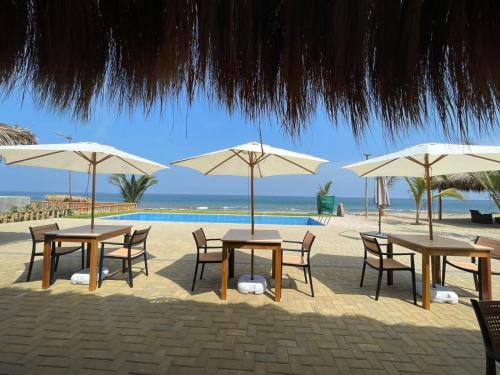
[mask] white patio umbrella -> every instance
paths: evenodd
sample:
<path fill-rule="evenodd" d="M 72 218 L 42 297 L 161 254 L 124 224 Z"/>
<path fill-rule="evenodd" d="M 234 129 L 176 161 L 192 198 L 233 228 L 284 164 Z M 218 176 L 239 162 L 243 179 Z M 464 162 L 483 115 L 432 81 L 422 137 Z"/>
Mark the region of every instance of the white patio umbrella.
<path fill-rule="evenodd" d="M 305 174 L 315 174 L 320 165 L 329 161 L 323 159 L 278 148 L 273 147 L 257 142 L 251 142 L 246 144 L 192 157 L 187 159 L 172 162 L 171 164 L 191 168 L 199 171 L 206 175 L 216 175 L 249 176 L 251 180 L 251 227 L 252 235 L 254 232 L 254 179 L 255 175 L 260 178 L 264 177 L 282 175 Z"/>
<path fill-rule="evenodd" d="M 152 161 L 118 150 L 113 147 L 90 142 L 74 143 L 6 146 L 0 147 L 0 156 L 4 158 L 6 165 L 16 165 L 60 169 L 92 174 L 92 195 L 91 218 L 91 228 L 94 228 L 95 195 L 96 173 L 105 174 L 119 173 L 124 174 L 134 174 L 149 175 L 167 167 Z"/>
<path fill-rule="evenodd" d="M 429 231 L 430 239 L 433 240 L 432 215 L 432 204 L 430 180 L 431 176 L 451 174 L 495 170 L 500 170 L 500 146 L 485 146 L 429 143 L 417 145 L 397 152 L 342 167 L 354 172 L 360 177 L 381 176 L 394 176 L 425 177 L 427 188 L 427 200 L 429 223 Z"/>
<path fill-rule="evenodd" d="M 374 200 L 376 205 L 378 209 L 378 233 L 381 233 L 381 210 L 386 208 L 390 206 L 389 191 L 387 181 L 387 177 L 376 177 L 375 182 L 375 195 Z"/>

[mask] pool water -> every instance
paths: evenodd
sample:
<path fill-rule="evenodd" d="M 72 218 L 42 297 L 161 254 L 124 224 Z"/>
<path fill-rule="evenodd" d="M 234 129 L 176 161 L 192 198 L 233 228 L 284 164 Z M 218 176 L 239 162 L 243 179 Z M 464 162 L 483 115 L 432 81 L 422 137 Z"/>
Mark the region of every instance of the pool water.
<path fill-rule="evenodd" d="M 132 213 L 130 214 L 118 215 L 105 217 L 104 219 L 113 220 L 125 220 L 148 221 L 179 222 L 193 222 L 216 223 L 250 224 L 250 216 L 246 215 L 205 214 L 161 213 Z M 312 218 L 304 216 L 269 216 L 255 216 L 254 219 L 255 224 L 293 225 L 297 225 L 318 226 L 322 224 Z"/>

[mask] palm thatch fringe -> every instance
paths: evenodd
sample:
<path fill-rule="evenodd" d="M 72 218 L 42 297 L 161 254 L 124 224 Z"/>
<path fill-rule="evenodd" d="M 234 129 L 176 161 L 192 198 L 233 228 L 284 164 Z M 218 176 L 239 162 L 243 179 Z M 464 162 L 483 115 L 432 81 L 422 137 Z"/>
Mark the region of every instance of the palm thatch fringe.
<path fill-rule="evenodd" d="M 9 126 L 5 124 L 0 123 L 0 145 L 4 146 L 13 145 L 23 145 L 36 144 L 37 142 L 35 135 L 28 130 L 27 129 L 15 126 Z"/>
<path fill-rule="evenodd" d="M 89 118 L 95 101 L 105 99 L 123 109 L 132 109 L 139 105 L 148 113 L 154 103 L 175 100 L 186 95 L 189 102 L 200 93 L 231 111 L 239 110 L 251 120 L 264 115 L 276 116 L 288 133 L 298 134 L 306 125 L 318 106 L 324 106 L 333 122 L 346 118 L 356 136 L 368 129 L 372 116 L 379 118 L 386 132 L 391 136 L 409 129 L 426 127 L 432 114 L 436 113 L 441 127 L 448 134 L 466 138 L 470 131 L 487 132 L 494 128 L 499 116 L 500 90 L 500 3 L 496 0 L 397 0 L 322 0 L 310 1 L 288 0 L 79 0 L 2 0 L 0 4 L 0 23 L 4 31 L 0 36 L 0 88 L 7 93 L 20 81 L 25 90 L 31 91 L 39 104 L 60 111 L 70 111 L 81 120 Z"/>

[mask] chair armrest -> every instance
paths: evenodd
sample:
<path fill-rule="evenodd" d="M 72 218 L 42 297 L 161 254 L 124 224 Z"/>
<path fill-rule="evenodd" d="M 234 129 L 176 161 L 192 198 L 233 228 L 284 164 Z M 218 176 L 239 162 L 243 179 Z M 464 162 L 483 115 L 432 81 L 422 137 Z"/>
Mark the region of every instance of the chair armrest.
<path fill-rule="evenodd" d="M 128 246 L 129 244 L 130 243 L 114 242 L 101 241 L 100 243 L 103 245 L 105 244 L 110 245 L 115 245 Z"/>
<path fill-rule="evenodd" d="M 206 239 L 206 241 L 221 241 L 221 239 L 219 238 L 209 238 L 211 239 Z"/>
<path fill-rule="evenodd" d="M 222 249 L 222 246 L 205 246 L 207 247 L 203 247 L 202 250 L 203 248 L 210 249 Z"/>
<path fill-rule="evenodd" d="M 281 242 L 285 243 L 289 243 L 302 244 L 302 241 L 296 241 L 284 240 Z"/>
<path fill-rule="evenodd" d="M 299 252 L 307 252 L 306 250 L 298 249 L 293 249 L 283 248 L 280 250 L 284 251 Z"/>
<path fill-rule="evenodd" d="M 413 256 L 416 254 L 414 253 L 380 253 L 383 255 L 401 256 Z"/>

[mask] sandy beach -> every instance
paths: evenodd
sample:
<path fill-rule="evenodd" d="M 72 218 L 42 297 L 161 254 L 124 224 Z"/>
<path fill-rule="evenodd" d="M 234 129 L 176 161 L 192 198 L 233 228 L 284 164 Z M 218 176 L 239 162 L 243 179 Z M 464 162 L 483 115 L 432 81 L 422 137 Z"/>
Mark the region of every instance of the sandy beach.
<path fill-rule="evenodd" d="M 0 334 L 4 341 L 0 355 L 1 368 L 9 373 L 40 373 L 57 363 L 67 370 L 100 373 L 106 371 L 127 370 L 145 373 L 203 373 L 366 373 L 406 371 L 410 373 L 480 373 L 483 367 L 483 347 L 476 320 L 468 299 L 477 297 L 471 275 L 448 268 L 447 283 L 461 297 L 458 305 L 432 303 L 430 312 L 412 304 L 410 274 L 396 274 L 394 286 L 383 285 L 379 302 L 373 300 L 377 273 L 368 269 L 364 287 L 359 287 L 362 259 L 362 247 L 358 232 L 377 229 L 377 216 L 334 217 L 325 227 L 274 226 L 285 239 L 300 240 L 308 228 L 317 235 L 312 254 L 312 269 L 316 298 L 311 298 L 301 270 L 284 267 L 282 303 L 275 303 L 269 293 L 257 296 L 239 294 L 231 279 L 226 303 L 219 299 L 220 265 L 207 265 L 203 279 L 198 281 L 194 294 L 190 290 L 194 270 L 195 248 L 191 232 L 202 226 L 209 237 L 220 237 L 230 228 L 248 228 L 244 225 L 146 222 L 129 222 L 136 228 L 153 225 L 148 245 L 150 274 L 147 278 L 143 272 L 143 263 L 138 259 L 134 265 L 134 288 L 129 288 L 123 273 L 104 281 L 102 288 L 91 294 L 85 286 L 72 285 L 68 279 L 78 268 L 79 254 L 62 257 L 55 284 L 48 290 L 41 290 L 41 257 L 36 260 L 31 282 L 25 282 L 31 246 L 28 227 L 54 221 L 0 224 Z M 465 216 L 447 215 L 445 220 L 435 222 L 435 234 L 469 241 L 479 234 L 500 239 L 500 226 L 471 224 Z M 413 215 L 388 215 L 383 218 L 383 230 L 392 233 L 426 233 L 425 219 L 421 225 L 414 225 Z M 256 252 L 256 272 L 270 278 L 271 261 L 267 251 Z M 236 251 L 236 277 L 249 272 L 249 253 L 244 251 Z M 57 219 L 61 229 L 86 224 L 88 219 Z M 500 299 L 497 276 L 493 276 L 493 298 Z M 107 260 L 106 265 L 114 271 L 120 268 L 120 263 Z M 420 272 L 420 257 L 416 255 L 417 279 Z M 493 261 L 493 268 L 500 271 L 500 263 Z M 98 224 L 115 222 L 97 219 Z"/>

